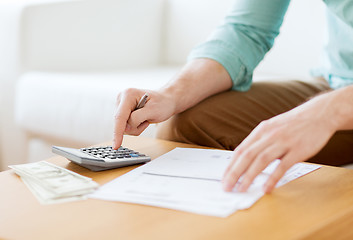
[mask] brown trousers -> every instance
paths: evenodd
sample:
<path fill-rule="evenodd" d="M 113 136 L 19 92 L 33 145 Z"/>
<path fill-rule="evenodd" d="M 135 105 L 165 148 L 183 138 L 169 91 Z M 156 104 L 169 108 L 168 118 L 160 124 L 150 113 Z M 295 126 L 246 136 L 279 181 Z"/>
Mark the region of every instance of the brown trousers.
<path fill-rule="evenodd" d="M 229 91 L 212 96 L 206 99 L 195 106 L 175 116 L 158 126 L 157 137 L 162 139 L 195 144 L 217 148 L 232 150 L 241 143 L 244 138 L 262 121 L 289 110 L 306 101 L 316 95 L 325 91 L 331 90 L 327 83 L 322 79 L 316 79 L 311 82 L 293 81 L 255 82 L 249 91 L 245 92 Z M 323 149 L 315 156 L 307 160 L 310 162 L 337 166 L 353 162 L 353 130 L 351 131 L 338 131 L 334 135 Z"/>

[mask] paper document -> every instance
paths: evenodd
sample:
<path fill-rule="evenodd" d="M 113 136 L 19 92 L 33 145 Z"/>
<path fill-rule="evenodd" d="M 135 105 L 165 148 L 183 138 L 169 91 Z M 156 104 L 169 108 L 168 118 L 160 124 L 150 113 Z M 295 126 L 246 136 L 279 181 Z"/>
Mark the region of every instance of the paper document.
<path fill-rule="evenodd" d="M 114 201 L 128 202 L 185 211 L 200 214 L 222 217 L 227 217 L 237 210 L 249 208 L 260 198 L 264 195 L 262 186 L 278 164 L 279 160 L 274 161 L 257 177 L 247 192 L 241 193 L 234 190 L 231 192 L 224 192 L 222 187 L 221 180 L 224 172 L 231 160 L 232 151 L 201 149 L 177 148 L 154 160 L 102 186 L 94 193 L 89 195 L 89 197 L 98 199 Z M 298 163 L 291 168 L 280 181 L 277 185 L 277 187 L 317 169 L 320 166 L 302 163 Z"/>

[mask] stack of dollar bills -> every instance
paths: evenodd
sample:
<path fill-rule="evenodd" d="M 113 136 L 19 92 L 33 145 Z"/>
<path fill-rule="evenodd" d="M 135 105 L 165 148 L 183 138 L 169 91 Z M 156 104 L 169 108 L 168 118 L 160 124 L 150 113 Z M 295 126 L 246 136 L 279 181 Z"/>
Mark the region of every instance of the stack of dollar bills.
<path fill-rule="evenodd" d="M 23 181 L 34 195 L 36 196 L 40 203 L 45 204 L 59 203 L 86 199 L 86 195 L 93 192 L 99 185 L 90 178 L 78 174 L 66 169 L 44 161 L 39 162 L 17 165 L 8 166 L 13 169 L 17 175 L 19 175 Z"/>

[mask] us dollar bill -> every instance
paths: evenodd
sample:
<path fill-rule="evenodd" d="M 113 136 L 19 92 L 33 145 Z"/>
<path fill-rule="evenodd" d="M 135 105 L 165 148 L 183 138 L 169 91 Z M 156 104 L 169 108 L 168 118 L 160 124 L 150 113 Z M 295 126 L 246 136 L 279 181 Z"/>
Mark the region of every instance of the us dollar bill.
<path fill-rule="evenodd" d="M 58 196 L 49 191 L 48 191 L 32 181 L 29 180 L 21 177 L 22 180 L 28 188 L 41 204 L 51 204 L 69 202 L 73 201 L 86 200 L 87 198 L 85 194 L 87 194 L 94 191 L 94 190 L 87 192 L 83 195 L 77 194 L 78 195 L 66 196 Z"/>
<path fill-rule="evenodd" d="M 41 192 L 45 191 L 55 197 L 52 198 L 66 197 L 82 195 L 92 192 L 92 190 L 96 189 L 99 185 L 91 179 L 66 169 L 44 161 L 39 162 L 17 165 L 12 165 L 8 167 L 12 168 L 21 178 L 26 180 L 27 185 L 33 185 L 32 190 L 41 188 Z"/>

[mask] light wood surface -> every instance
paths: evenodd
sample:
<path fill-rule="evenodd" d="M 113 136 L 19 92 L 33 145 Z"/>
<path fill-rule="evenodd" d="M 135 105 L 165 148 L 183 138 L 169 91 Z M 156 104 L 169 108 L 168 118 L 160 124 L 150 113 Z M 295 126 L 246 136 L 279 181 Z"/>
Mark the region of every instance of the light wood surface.
<path fill-rule="evenodd" d="M 41 205 L 11 169 L 0 173 L 0 239 L 139 239 L 222 239 L 318 239 L 353 239 L 353 170 L 323 166 L 321 169 L 291 182 L 275 190 L 272 194 L 264 196 L 248 210 L 239 211 L 227 218 L 208 217 L 184 212 L 148 206 L 90 199 L 83 201 L 52 205 Z M 123 145 L 150 155 L 153 159 L 167 152 L 176 147 L 196 147 L 191 145 L 138 137 L 125 137 Z M 103 184 L 135 168 L 129 167 L 101 172 L 92 172 L 76 165 L 61 157 L 57 157 L 46 160 L 92 178 L 99 184 Z"/>

